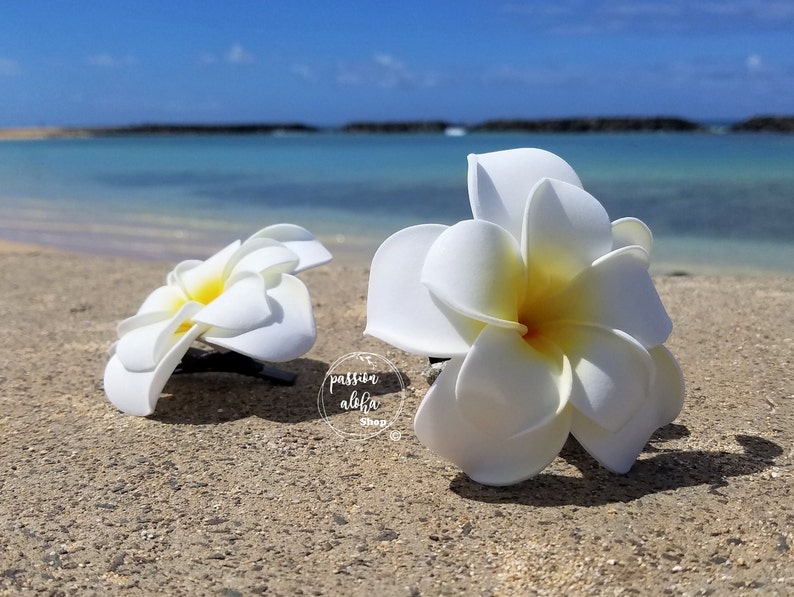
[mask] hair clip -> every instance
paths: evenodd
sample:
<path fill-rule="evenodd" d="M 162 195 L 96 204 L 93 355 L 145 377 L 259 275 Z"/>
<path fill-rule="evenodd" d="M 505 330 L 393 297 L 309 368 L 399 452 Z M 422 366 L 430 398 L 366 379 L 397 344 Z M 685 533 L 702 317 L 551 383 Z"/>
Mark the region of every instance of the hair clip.
<path fill-rule="evenodd" d="M 180 262 L 166 277 L 166 284 L 153 291 L 145 300 L 136 314 L 118 325 L 118 341 L 110 348 L 110 359 L 105 369 L 104 386 L 107 397 L 117 408 L 129 414 L 144 416 L 154 411 L 162 390 L 173 372 L 181 365 L 182 373 L 198 367 L 205 371 L 211 366 L 226 371 L 231 367 L 237 372 L 249 375 L 272 377 L 263 364 L 243 364 L 244 358 L 274 362 L 288 361 L 304 354 L 314 345 L 316 329 L 309 292 L 304 284 L 294 274 L 330 261 L 332 255 L 308 230 L 291 224 L 277 224 L 261 230 L 242 243 L 239 239 L 205 261 L 191 260 Z M 217 349 L 243 355 L 243 360 L 221 355 L 199 357 L 188 351 L 196 340 Z"/>

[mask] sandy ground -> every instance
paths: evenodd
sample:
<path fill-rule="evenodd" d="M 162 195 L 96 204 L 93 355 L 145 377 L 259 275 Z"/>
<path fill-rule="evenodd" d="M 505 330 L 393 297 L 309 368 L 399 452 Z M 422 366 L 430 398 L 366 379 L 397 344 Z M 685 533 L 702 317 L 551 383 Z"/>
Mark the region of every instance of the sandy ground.
<path fill-rule="evenodd" d="M 0 594 L 101 595 L 116 594 L 239 595 L 618 595 L 622 594 L 723 595 L 791 595 L 794 587 L 792 470 L 794 437 L 794 278 L 660 277 L 657 284 L 677 328 L 668 345 L 681 362 L 688 384 L 686 404 L 679 420 L 656 433 L 632 470 L 625 477 L 607 473 L 571 442 L 552 466 L 536 479 L 502 490 L 479 486 L 416 442 L 410 419 L 426 389 L 423 360 L 364 337 L 367 268 L 347 262 L 302 274 L 312 293 L 320 335 L 313 351 L 284 367 L 300 374 L 298 384 L 287 388 L 233 374 L 203 373 L 172 378 L 152 418 L 134 418 L 116 411 L 104 398 L 100 379 L 117 321 L 133 313 L 145 295 L 161 283 L 170 264 L 69 254 L 8 245 L 0 253 L 0 317 Z M 405 409 L 392 427 L 399 439 L 383 433 L 362 442 L 340 438 L 319 415 L 316 397 L 330 363 L 351 351 L 371 351 L 395 362 L 407 384 Z"/>
<path fill-rule="evenodd" d="M 27 127 L 25 128 L 0 129 L 0 141 L 7 140 L 32 140 L 52 138 L 58 138 L 68 136 L 75 136 L 65 129 L 53 127 Z"/>

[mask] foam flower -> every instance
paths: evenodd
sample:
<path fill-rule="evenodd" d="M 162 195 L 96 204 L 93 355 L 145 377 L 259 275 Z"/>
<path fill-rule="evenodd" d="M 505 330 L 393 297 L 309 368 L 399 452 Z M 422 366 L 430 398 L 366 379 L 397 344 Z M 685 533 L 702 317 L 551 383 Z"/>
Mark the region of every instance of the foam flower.
<path fill-rule="evenodd" d="M 573 169 L 559 157 L 539 149 L 518 149 L 469 156 L 469 195 L 474 218 L 449 226 L 426 224 L 403 229 L 384 241 L 373 259 L 369 284 L 367 333 L 408 352 L 451 359 L 420 404 L 414 421 L 417 438 L 439 455 L 457 464 L 475 481 L 490 485 L 509 485 L 536 475 L 556 457 L 570 433 L 604 466 L 613 472 L 627 472 L 653 432 L 677 417 L 683 402 L 683 379 L 677 363 L 663 344 L 673 328 L 648 272 L 652 238 L 649 229 L 638 219 L 626 218 L 611 222 L 603 206 L 585 190 Z"/>
<path fill-rule="evenodd" d="M 332 255 L 306 229 L 290 224 L 279 224 L 262 229 L 244 242 L 235 241 L 205 261 L 191 260 L 180 262 L 167 276 L 165 285 L 156 289 L 145 300 L 136 314 L 118 325 L 118 340 L 111 348 L 111 356 L 104 373 L 104 388 L 109 400 L 123 412 L 141 416 L 151 414 L 167 381 L 193 342 L 198 340 L 215 347 L 236 352 L 259 360 L 279 362 L 293 359 L 307 352 L 315 342 L 316 330 L 308 288 L 293 274 L 329 261 Z"/>

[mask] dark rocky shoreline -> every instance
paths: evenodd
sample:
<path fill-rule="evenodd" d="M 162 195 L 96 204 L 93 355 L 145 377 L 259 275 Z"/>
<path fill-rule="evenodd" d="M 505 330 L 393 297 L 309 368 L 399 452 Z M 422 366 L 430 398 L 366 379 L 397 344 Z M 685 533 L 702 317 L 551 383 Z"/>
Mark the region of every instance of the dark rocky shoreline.
<path fill-rule="evenodd" d="M 757 116 L 732 125 L 730 129 L 733 132 L 763 132 L 786 133 L 794 133 L 794 116 Z"/>
<path fill-rule="evenodd" d="M 136 135 L 210 134 L 268 134 L 291 133 L 304 133 L 319 132 L 319 128 L 300 123 L 283 123 L 277 124 L 256 123 L 252 124 L 225 124 L 221 125 L 203 124 L 146 124 L 132 126 L 82 129 L 95 136 Z"/>
<path fill-rule="evenodd" d="M 434 120 L 430 121 L 366 121 L 349 123 L 339 128 L 338 132 L 350 133 L 442 133 L 450 127 L 456 125 L 443 121 Z"/>
<path fill-rule="evenodd" d="M 698 123 L 680 118 L 665 117 L 632 118 L 624 117 L 622 118 L 573 118 L 538 120 L 495 120 L 487 121 L 472 128 L 472 132 L 546 132 L 553 133 L 576 132 L 654 132 L 659 131 L 688 132 L 707 131 L 706 127 Z"/>
<path fill-rule="evenodd" d="M 584 117 L 549 119 L 496 119 L 473 124 L 454 123 L 441 120 L 391 121 L 356 121 L 337 127 L 322 127 L 298 123 L 183 124 L 147 124 L 113 127 L 88 127 L 33 129 L 0 129 L 0 139 L 70 138 L 91 137 L 174 135 L 205 135 L 308 134 L 326 132 L 353 134 L 397 134 L 418 133 L 443 134 L 520 132 L 531 133 L 594 133 L 637 132 L 688 132 L 783 133 L 794 133 L 794 116 L 756 116 L 724 127 L 715 127 L 678 117 L 654 116 L 650 117 Z"/>

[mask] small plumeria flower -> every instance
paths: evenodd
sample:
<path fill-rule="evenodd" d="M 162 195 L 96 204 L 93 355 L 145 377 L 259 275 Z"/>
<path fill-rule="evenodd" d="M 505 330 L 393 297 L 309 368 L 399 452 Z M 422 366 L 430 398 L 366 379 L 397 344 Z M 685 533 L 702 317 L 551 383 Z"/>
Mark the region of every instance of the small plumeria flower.
<path fill-rule="evenodd" d="M 167 381 L 194 341 L 243 354 L 258 360 L 277 362 L 291 360 L 306 353 L 315 343 L 316 330 L 311 301 L 307 288 L 294 274 L 328 262 L 332 256 L 308 230 L 291 224 L 278 224 L 261 230 L 244 242 L 236 241 L 205 261 L 191 260 L 181 262 L 167 275 L 166 284 L 151 293 L 135 315 L 121 322 L 118 327 L 118 340 L 111 348 L 111 356 L 104 373 L 104 387 L 108 398 L 119 409 L 129 414 L 144 416 L 152 413 Z"/>
<path fill-rule="evenodd" d="M 677 417 L 683 402 L 683 379 L 678 364 L 663 345 L 673 328 L 648 272 L 652 236 L 645 224 L 631 217 L 611 222 L 603 206 L 583 188 L 574 170 L 558 156 L 539 149 L 518 149 L 469 156 L 469 193 L 474 218 L 449 226 L 428 224 L 402 229 L 384 242 L 373 259 L 369 284 L 367 333 L 408 352 L 451 359 L 420 404 L 414 423 L 418 439 L 439 455 L 457 464 L 475 481 L 490 485 L 509 485 L 537 475 L 558 455 L 570 432 L 592 456 L 612 472 L 627 472 L 653 432 Z"/>

